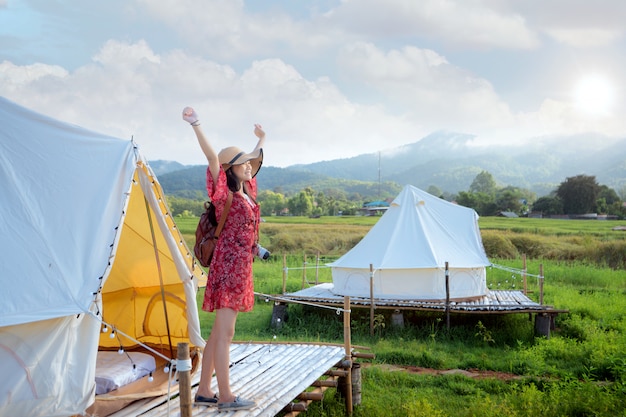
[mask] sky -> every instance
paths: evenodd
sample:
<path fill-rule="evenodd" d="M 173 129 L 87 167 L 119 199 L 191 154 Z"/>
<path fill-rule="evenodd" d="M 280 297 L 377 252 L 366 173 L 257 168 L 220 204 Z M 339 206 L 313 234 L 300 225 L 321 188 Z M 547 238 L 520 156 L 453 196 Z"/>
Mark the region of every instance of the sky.
<path fill-rule="evenodd" d="M 626 138 L 626 3 L 622 0 L 229 0 L 0 0 L 0 96 L 52 117 L 122 139 L 134 139 L 148 160 L 171 160 L 186 164 L 206 164 L 191 128 L 180 116 L 185 105 L 196 109 L 204 130 L 216 149 L 234 145 L 249 151 L 255 146 L 254 123 L 261 124 L 267 134 L 264 165 L 282 167 L 388 151 L 442 130 L 473 135 L 472 146 L 516 145 L 529 146 L 538 139 L 598 132 L 608 141 Z"/>

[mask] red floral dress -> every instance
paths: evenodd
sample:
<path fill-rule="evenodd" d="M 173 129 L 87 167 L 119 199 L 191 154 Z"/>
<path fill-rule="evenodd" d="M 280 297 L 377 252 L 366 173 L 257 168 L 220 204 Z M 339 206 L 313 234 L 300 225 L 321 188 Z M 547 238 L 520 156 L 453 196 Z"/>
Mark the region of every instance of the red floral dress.
<path fill-rule="evenodd" d="M 260 213 L 259 207 L 255 202 L 250 203 L 241 193 L 235 192 L 225 225 L 218 240 L 209 269 L 209 273 L 203 301 L 202 309 L 209 312 L 223 308 L 230 308 L 236 311 L 245 312 L 252 310 L 254 302 L 252 265 L 257 242 Z M 210 172 L 207 168 L 207 188 L 209 196 L 216 208 L 216 218 L 219 219 L 224 208 L 229 191 L 224 170 L 220 167 L 217 183 L 215 185 Z M 250 197 L 256 199 L 257 190 L 256 177 L 246 183 L 246 188 Z"/>

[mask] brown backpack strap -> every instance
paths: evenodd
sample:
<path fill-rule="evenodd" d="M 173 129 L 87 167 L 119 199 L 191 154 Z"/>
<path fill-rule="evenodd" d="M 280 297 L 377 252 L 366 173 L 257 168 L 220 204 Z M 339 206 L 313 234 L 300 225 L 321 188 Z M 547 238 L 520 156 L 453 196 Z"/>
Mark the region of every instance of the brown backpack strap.
<path fill-rule="evenodd" d="M 233 200 L 233 192 L 229 191 L 226 203 L 220 218 L 214 237 L 216 239 L 218 238 L 225 224 L 226 219 Z"/>

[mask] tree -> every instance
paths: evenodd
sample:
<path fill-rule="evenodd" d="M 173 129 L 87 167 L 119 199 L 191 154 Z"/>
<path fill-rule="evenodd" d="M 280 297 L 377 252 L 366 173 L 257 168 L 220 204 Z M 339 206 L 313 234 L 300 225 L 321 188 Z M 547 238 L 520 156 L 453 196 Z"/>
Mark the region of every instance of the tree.
<path fill-rule="evenodd" d="M 485 193 L 479 192 L 465 192 L 461 191 L 458 195 L 456 200 L 458 204 L 462 205 L 466 207 L 473 208 L 479 215 L 484 216 L 488 216 L 496 214 L 497 209 L 493 198 Z"/>
<path fill-rule="evenodd" d="M 579 175 L 574 177 L 569 177 L 563 182 L 559 186 L 557 190 L 557 195 L 563 203 L 563 209 L 565 214 L 583 214 L 593 212 L 596 208 L 596 201 L 600 191 L 600 187 L 597 182 L 595 176 Z"/>
<path fill-rule="evenodd" d="M 615 190 L 605 185 L 600 185 L 599 188 L 598 194 L 598 198 L 604 198 L 605 201 L 607 205 L 611 205 L 615 203 L 616 202 L 620 201 L 620 197 L 618 195 Z"/>
<path fill-rule="evenodd" d="M 260 205 L 261 213 L 262 216 L 267 216 L 276 215 L 280 213 L 286 206 L 285 198 L 282 194 L 267 190 L 262 190 L 257 196 L 257 201 Z"/>
<path fill-rule="evenodd" d="M 443 194 L 442 190 L 436 186 L 434 185 L 430 185 L 427 190 L 428 193 L 434 196 L 438 197 L 442 198 L 441 197 Z"/>
<path fill-rule="evenodd" d="M 488 171 L 483 171 L 477 175 L 471 184 L 469 191 L 473 193 L 483 193 L 491 196 L 495 196 L 496 188 L 496 183 L 493 177 Z"/>
<path fill-rule="evenodd" d="M 200 216 L 205 210 L 203 200 L 195 200 L 184 198 L 177 197 L 173 196 L 166 196 L 166 199 L 171 212 L 172 216 L 179 216 L 186 212 L 186 215 Z"/>
<path fill-rule="evenodd" d="M 519 190 L 511 189 L 504 189 L 499 191 L 496 200 L 496 206 L 499 211 L 509 211 L 521 214 L 523 205 L 522 202 L 523 198 Z"/>
<path fill-rule="evenodd" d="M 305 191 L 301 191 L 299 194 L 289 199 L 288 199 L 287 203 L 290 213 L 297 216 L 305 216 L 311 214 L 313 206 L 312 200 L 310 195 Z"/>
<path fill-rule="evenodd" d="M 533 211 L 538 211 L 545 215 L 556 215 L 563 214 L 563 205 L 560 199 L 556 196 L 545 196 L 541 197 L 535 201 L 532 207 Z"/>

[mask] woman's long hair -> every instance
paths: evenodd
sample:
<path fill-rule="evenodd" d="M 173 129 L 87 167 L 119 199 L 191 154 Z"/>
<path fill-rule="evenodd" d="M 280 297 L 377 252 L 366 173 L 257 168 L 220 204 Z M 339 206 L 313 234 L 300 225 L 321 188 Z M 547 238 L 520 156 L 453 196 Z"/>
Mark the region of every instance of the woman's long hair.
<path fill-rule="evenodd" d="M 238 192 L 241 186 L 241 183 L 237 177 L 232 169 L 232 167 L 229 167 L 225 172 L 227 181 L 227 185 L 230 191 L 234 192 L 232 193 Z M 244 191 L 245 193 L 245 188 Z"/>
<path fill-rule="evenodd" d="M 230 191 L 234 193 L 239 191 L 242 183 L 237 177 L 230 166 L 225 172 L 227 181 L 227 185 Z M 244 193 L 257 204 L 256 200 L 249 194 L 246 186 L 244 184 Z"/>

